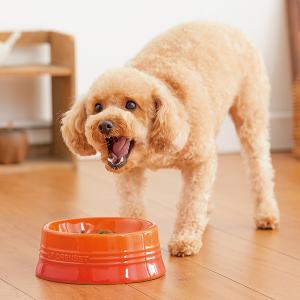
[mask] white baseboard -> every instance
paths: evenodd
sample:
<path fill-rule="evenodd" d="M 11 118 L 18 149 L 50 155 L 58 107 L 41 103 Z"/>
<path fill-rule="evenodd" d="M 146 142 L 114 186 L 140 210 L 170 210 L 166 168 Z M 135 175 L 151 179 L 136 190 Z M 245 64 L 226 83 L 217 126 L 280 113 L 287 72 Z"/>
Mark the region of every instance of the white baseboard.
<path fill-rule="evenodd" d="M 271 119 L 270 123 L 271 127 L 271 146 L 272 150 L 289 150 L 292 148 L 293 142 L 293 116 L 292 112 L 279 112 L 275 113 L 271 113 Z"/>

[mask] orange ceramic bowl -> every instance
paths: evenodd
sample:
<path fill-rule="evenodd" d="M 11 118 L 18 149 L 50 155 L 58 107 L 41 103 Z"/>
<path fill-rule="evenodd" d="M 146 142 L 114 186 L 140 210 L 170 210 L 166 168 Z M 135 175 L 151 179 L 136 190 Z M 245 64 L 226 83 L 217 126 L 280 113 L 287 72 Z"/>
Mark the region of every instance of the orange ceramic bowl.
<path fill-rule="evenodd" d="M 153 223 L 147 220 L 128 218 L 107 217 L 101 218 L 97 217 L 93 218 L 68 219 L 51 222 L 43 226 L 41 241 L 39 260 L 36 269 L 36 275 L 43 279 L 59 282 L 83 284 L 108 284 L 137 282 L 155 279 L 164 275 L 165 271 L 160 249 L 157 226 Z M 98 231 L 108 230 L 114 233 L 98 234 Z"/>

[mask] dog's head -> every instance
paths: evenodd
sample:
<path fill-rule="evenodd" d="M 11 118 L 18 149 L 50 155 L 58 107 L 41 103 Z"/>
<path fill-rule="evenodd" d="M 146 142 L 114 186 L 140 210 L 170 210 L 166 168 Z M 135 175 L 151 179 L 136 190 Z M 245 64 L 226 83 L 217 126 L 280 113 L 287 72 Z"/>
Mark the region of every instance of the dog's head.
<path fill-rule="evenodd" d="M 142 164 L 152 152 L 174 153 L 180 151 L 186 143 L 189 131 L 186 113 L 183 106 L 159 80 L 133 68 L 121 68 L 116 70 L 108 71 L 95 81 L 87 95 L 73 106 L 64 116 L 61 129 L 63 137 L 68 147 L 75 153 L 81 155 L 90 155 L 100 152 L 102 160 L 109 171 L 120 172 L 127 170 Z"/>

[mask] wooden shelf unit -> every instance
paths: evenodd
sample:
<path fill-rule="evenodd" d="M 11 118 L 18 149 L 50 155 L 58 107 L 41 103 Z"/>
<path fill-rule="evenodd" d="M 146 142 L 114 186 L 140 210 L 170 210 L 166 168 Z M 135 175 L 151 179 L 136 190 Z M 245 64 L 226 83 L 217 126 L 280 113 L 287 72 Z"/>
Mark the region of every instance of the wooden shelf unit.
<path fill-rule="evenodd" d="M 289 32 L 290 45 L 292 68 L 292 74 L 293 104 L 293 153 L 295 157 L 300 159 L 300 25 L 300 4 L 299 0 L 287 0 L 286 5 L 287 9 Z"/>
<path fill-rule="evenodd" d="M 49 44 L 50 48 L 50 65 L 35 64 L 29 65 L 9 65 L 0 66 L 0 78 L 6 76 L 22 76 L 20 77 L 34 76 L 49 75 L 51 78 L 52 104 L 52 133 L 51 156 L 48 160 L 53 161 L 57 158 L 57 161 L 65 161 L 75 162 L 74 157 L 64 144 L 60 131 L 60 121 L 62 113 L 69 109 L 75 98 L 75 49 L 74 40 L 72 36 L 62 33 L 50 31 L 35 31 L 31 32 L 23 32 L 15 47 L 27 47 L 40 44 Z M 12 32 L 0 32 L 0 41 L 5 41 Z"/>

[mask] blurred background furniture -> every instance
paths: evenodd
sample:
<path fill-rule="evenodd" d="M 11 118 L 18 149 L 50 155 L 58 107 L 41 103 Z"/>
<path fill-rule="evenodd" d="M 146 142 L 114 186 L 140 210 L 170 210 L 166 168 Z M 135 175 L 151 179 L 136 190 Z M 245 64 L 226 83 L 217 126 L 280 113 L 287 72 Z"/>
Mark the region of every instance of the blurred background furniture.
<path fill-rule="evenodd" d="M 66 111 L 71 105 L 75 97 L 75 65 L 74 40 L 72 36 L 58 32 L 37 31 L 33 32 L 23 32 L 21 36 L 14 47 L 30 47 L 35 45 L 47 43 L 50 48 L 50 64 L 33 64 L 5 65 L 0 66 L 0 77 L 7 76 L 15 76 L 22 77 L 47 75 L 51 77 L 52 107 L 52 124 L 49 125 L 52 129 L 52 141 L 49 147 L 48 155 L 42 159 L 36 155 L 39 152 L 33 147 L 30 148 L 30 154 L 31 158 L 39 158 L 39 162 L 62 162 L 66 161 L 70 162 L 74 162 L 73 156 L 64 144 L 60 132 L 60 121 L 62 113 Z M 10 36 L 11 32 L 0 32 L 0 42 L 5 40 Z M 42 126 L 34 124 L 30 126 L 28 124 L 23 128 L 28 129 L 40 128 Z M 22 129 L 22 125 L 18 125 L 18 129 Z"/>
<path fill-rule="evenodd" d="M 20 37 L 21 36 L 21 32 L 15 31 L 17 32 L 13 32 L 4 42 L 0 42 L 0 64 L 2 64 L 7 58 L 10 54 L 15 45 L 15 44 Z"/>
<path fill-rule="evenodd" d="M 15 129 L 12 127 L 8 127 L 6 128 L 0 129 L 0 164 L 12 164 L 19 163 L 23 162 L 26 157 L 28 148 L 28 142 L 27 135 L 25 131 L 20 129 Z"/>
<path fill-rule="evenodd" d="M 293 148 L 293 152 L 296 157 L 300 158 L 300 0 L 287 0 L 288 20 L 289 25 L 290 41 L 291 54 L 292 62 L 293 84 L 293 108 L 294 118 L 293 133 L 294 139 Z"/>

